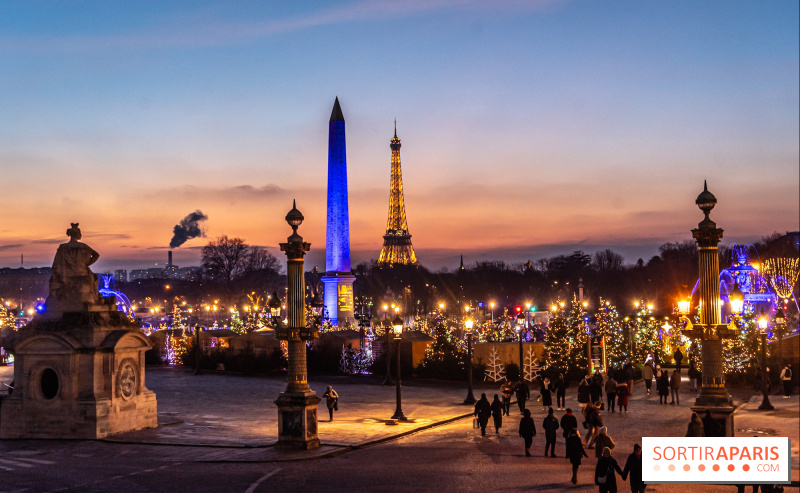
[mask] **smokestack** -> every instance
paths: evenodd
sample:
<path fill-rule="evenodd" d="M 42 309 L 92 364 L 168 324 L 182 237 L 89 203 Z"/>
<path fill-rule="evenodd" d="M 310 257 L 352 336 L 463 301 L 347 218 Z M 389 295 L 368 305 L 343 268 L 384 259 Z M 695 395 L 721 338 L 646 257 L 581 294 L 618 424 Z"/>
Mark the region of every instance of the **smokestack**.
<path fill-rule="evenodd" d="M 173 252 L 171 250 L 169 251 L 168 252 L 168 257 L 167 268 L 172 267 L 172 256 Z"/>

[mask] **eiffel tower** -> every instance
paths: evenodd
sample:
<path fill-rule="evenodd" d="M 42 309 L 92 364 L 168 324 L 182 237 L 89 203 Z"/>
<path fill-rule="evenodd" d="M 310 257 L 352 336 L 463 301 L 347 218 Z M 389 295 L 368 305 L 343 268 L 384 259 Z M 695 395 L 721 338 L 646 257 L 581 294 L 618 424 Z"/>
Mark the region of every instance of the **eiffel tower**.
<path fill-rule="evenodd" d="M 411 236 L 408 231 L 404 202 L 400 156 L 401 143 L 397 136 L 395 120 L 395 133 L 390 145 L 392 151 L 391 164 L 390 197 L 389 210 L 386 234 L 384 236 L 384 242 L 377 264 L 381 266 L 391 266 L 395 264 L 412 265 L 417 265 L 418 263 L 411 241 Z"/>

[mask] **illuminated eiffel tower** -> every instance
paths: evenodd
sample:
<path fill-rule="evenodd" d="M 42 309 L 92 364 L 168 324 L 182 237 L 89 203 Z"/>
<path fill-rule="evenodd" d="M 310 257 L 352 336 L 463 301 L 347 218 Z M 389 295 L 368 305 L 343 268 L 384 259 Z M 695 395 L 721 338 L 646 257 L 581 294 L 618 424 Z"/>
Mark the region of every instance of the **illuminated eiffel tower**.
<path fill-rule="evenodd" d="M 378 265 L 385 266 L 391 266 L 395 264 L 414 265 L 418 263 L 411 241 L 411 236 L 408 231 L 404 202 L 400 156 L 401 143 L 397 136 L 395 120 L 395 133 L 390 145 L 392 151 L 391 164 L 390 197 L 389 210 L 386 234 L 384 236 L 384 243 L 378 261 Z"/>

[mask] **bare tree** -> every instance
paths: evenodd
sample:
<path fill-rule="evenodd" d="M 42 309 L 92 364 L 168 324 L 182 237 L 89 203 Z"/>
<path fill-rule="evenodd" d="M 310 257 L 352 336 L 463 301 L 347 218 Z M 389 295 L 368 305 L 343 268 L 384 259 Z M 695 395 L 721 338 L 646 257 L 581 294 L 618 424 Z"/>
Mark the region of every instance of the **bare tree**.
<path fill-rule="evenodd" d="M 233 280 L 239 277 L 245 272 L 250 261 L 251 249 L 241 238 L 232 238 L 225 235 L 211 241 L 203 248 L 201 265 L 207 277 L 228 287 Z"/>

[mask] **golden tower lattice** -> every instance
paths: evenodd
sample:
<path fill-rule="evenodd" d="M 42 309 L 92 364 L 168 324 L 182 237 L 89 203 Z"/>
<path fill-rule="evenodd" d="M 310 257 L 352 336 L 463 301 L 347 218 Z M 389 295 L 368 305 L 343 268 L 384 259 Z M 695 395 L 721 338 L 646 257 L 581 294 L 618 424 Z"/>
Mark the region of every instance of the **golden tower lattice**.
<path fill-rule="evenodd" d="M 389 266 L 396 264 L 418 264 L 408 229 L 404 203 L 400 155 L 401 143 L 397 136 L 395 123 L 395 133 L 390 145 L 392 151 L 391 162 L 390 197 L 389 210 L 386 234 L 384 236 L 384 243 L 378 261 L 378 265 Z"/>

